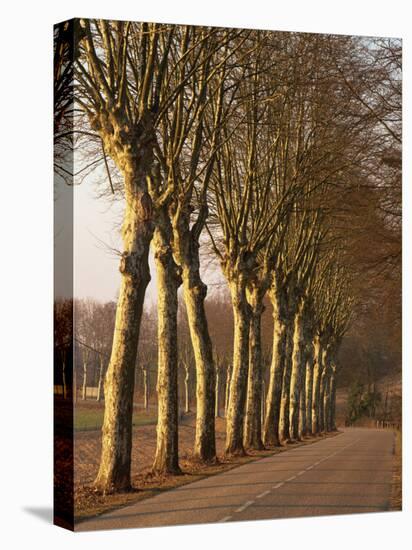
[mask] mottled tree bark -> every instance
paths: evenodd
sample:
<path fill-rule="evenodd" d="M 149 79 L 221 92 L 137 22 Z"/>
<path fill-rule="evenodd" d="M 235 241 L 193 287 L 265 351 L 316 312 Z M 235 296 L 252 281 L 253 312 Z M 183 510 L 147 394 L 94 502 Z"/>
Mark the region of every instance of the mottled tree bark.
<path fill-rule="evenodd" d="M 320 386 L 320 380 L 322 367 L 321 362 L 321 350 L 320 337 L 316 334 L 313 341 L 314 355 L 313 373 L 312 394 L 312 408 L 311 413 L 312 435 L 318 434 L 319 430 L 319 408 Z"/>
<path fill-rule="evenodd" d="M 285 300 L 281 293 L 273 289 L 270 294 L 273 310 L 273 335 L 272 358 L 270 368 L 268 389 L 266 399 L 266 411 L 263 429 L 263 442 L 265 446 L 276 446 L 280 445 L 279 434 L 279 424 L 280 404 L 283 372 L 286 354 L 286 325 L 284 319 Z"/>
<path fill-rule="evenodd" d="M 323 348 L 321 353 L 322 357 L 322 366 L 320 378 L 319 405 L 318 403 L 319 417 L 319 430 L 322 434 L 326 430 L 325 422 L 325 397 L 327 386 L 327 376 L 328 370 L 327 355 L 327 351 Z"/>
<path fill-rule="evenodd" d="M 178 263 L 182 267 L 183 290 L 196 368 L 196 424 L 194 448 L 194 456 L 201 461 L 207 462 L 216 460 L 215 423 L 215 370 L 212 345 L 208 327 L 204 303 L 207 293 L 207 287 L 201 279 L 200 272 L 199 243 L 199 232 L 193 228 L 189 229 L 189 215 L 181 215 L 173 217 L 173 244 L 174 254 Z"/>
<path fill-rule="evenodd" d="M 102 431 L 102 447 L 99 471 L 95 483 L 96 488 L 104 492 L 127 490 L 131 487 L 130 476 L 132 440 L 132 425 L 134 377 L 139 331 L 146 288 L 150 280 L 148 260 L 149 247 L 153 232 L 153 222 L 147 209 L 143 208 L 147 173 L 147 164 L 138 164 L 139 168 L 134 169 L 132 163 L 128 162 L 124 166 L 124 172 L 126 196 L 126 206 L 122 233 L 124 250 L 120 264 L 121 280 L 116 315 L 114 335 L 111 356 L 105 379 L 104 389 L 105 397 L 105 410 Z M 150 161 L 150 151 L 146 156 L 146 161 Z"/>
<path fill-rule="evenodd" d="M 220 415 L 219 406 L 219 400 L 220 380 L 220 376 L 219 367 L 216 363 L 215 389 L 215 416 L 217 419 Z"/>
<path fill-rule="evenodd" d="M 330 425 L 331 431 L 336 431 L 336 374 L 336 365 L 332 364 L 331 368 L 330 381 L 330 400 L 331 398 L 330 407 Z"/>
<path fill-rule="evenodd" d="M 158 298 L 158 378 L 157 382 L 158 402 L 157 441 L 155 457 L 152 469 L 154 473 L 167 474 L 175 474 L 180 473 L 178 461 L 178 368 L 177 331 L 178 289 L 181 283 L 180 273 L 174 261 L 170 245 L 171 231 L 167 216 L 161 211 L 158 215 L 158 221 L 153 240 L 153 244 L 157 276 Z"/>
<path fill-rule="evenodd" d="M 189 395 L 189 365 L 186 363 L 184 363 L 184 376 L 185 404 L 185 409 L 184 409 L 186 414 L 190 412 Z"/>
<path fill-rule="evenodd" d="M 250 319 L 249 306 L 246 299 L 246 294 L 245 283 L 241 275 L 238 281 L 229 283 L 231 292 L 234 318 L 234 336 L 233 367 L 230 386 L 229 402 L 227 416 L 225 453 L 230 456 L 233 455 L 245 455 L 243 443 L 243 427 L 245 407 L 249 352 L 249 333 Z"/>
<path fill-rule="evenodd" d="M 279 419 L 279 439 L 281 444 L 284 444 L 290 440 L 289 412 L 290 394 L 290 382 L 292 366 L 292 348 L 293 324 L 289 321 L 286 326 L 286 350 L 282 380 Z"/>
<path fill-rule="evenodd" d="M 313 348 L 312 344 L 310 344 L 310 347 L 308 347 L 306 355 L 306 379 L 305 383 L 306 391 L 306 430 L 305 435 L 312 435 L 312 404 L 313 382 L 313 351 L 309 348 Z"/>
<path fill-rule="evenodd" d="M 229 402 L 230 389 L 231 371 L 232 370 L 231 365 L 227 365 L 226 377 L 225 388 L 225 418 L 227 418 L 227 414 Z"/>
<path fill-rule="evenodd" d="M 208 287 L 201 281 L 199 269 L 187 270 L 184 266 L 183 276 L 184 295 L 196 367 L 196 427 L 194 449 L 194 456 L 201 461 L 213 461 L 216 457 L 215 428 L 215 371 L 212 347 L 204 305 Z"/>
<path fill-rule="evenodd" d="M 261 403 L 261 420 L 262 432 L 265 419 L 266 407 L 266 384 L 264 379 L 262 379 L 262 384 Z"/>
<path fill-rule="evenodd" d="M 300 388 L 299 409 L 299 417 L 298 436 L 301 440 L 307 433 L 306 405 L 306 364 L 307 362 L 306 357 L 306 353 L 304 350 L 302 353 L 301 378 Z"/>
<path fill-rule="evenodd" d="M 249 362 L 246 411 L 244 431 L 244 444 L 245 448 L 258 450 L 264 448 L 262 440 L 261 408 L 262 390 L 262 358 L 261 335 L 261 317 L 264 309 L 261 296 L 257 288 L 249 294 L 250 316 L 249 355 Z"/>
<path fill-rule="evenodd" d="M 292 363 L 290 381 L 289 406 L 289 436 L 291 441 L 299 440 L 299 416 L 300 396 L 302 373 L 302 362 L 303 364 L 302 350 L 304 341 L 303 338 L 303 301 L 298 307 L 295 315 L 292 345 Z"/>

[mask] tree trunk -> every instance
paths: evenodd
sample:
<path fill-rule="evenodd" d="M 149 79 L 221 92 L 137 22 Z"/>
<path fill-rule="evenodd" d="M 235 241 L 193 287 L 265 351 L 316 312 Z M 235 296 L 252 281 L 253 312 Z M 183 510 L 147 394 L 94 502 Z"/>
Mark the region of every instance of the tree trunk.
<path fill-rule="evenodd" d="M 180 473 L 178 461 L 178 372 L 177 331 L 178 289 L 181 281 L 177 266 L 174 261 L 170 245 L 170 236 L 169 224 L 166 216 L 162 212 L 159 216 L 159 222 L 154 235 L 153 244 L 157 276 L 158 298 L 158 379 L 157 383 L 158 401 L 157 440 L 156 452 L 153 467 L 153 472 L 161 474 L 175 474 Z"/>
<path fill-rule="evenodd" d="M 138 340 L 145 293 L 150 277 L 148 261 L 149 247 L 153 231 L 153 222 L 142 207 L 142 203 L 147 172 L 143 170 L 135 174 L 131 172 L 125 172 L 126 204 L 125 217 L 122 231 L 124 248 L 120 265 L 121 279 L 116 315 L 114 335 L 110 361 L 104 382 L 105 409 L 102 433 L 102 445 L 99 471 L 95 483 L 96 488 L 105 492 L 127 490 L 131 487 L 130 476 L 132 440 L 132 426 L 134 377 Z"/>
<path fill-rule="evenodd" d="M 77 402 L 77 371 L 74 365 L 73 372 L 73 400 L 76 405 Z"/>
<path fill-rule="evenodd" d="M 245 405 L 249 352 L 249 326 L 250 322 L 249 307 L 246 299 L 245 284 L 241 281 L 236 283 L 230 283 L 232 302 L 234 317 L 234 336 L 233 367 L 231 379 L 226 431 L 226 442 L 225 453 L 230 456 L 245 454 L 243 443 L 243 428 Z"/>
<path fill-rule="evenodd" d="M 248 301 L 251 307 L 250 329 L 249 342 L 249 365 L 247 391 L 246 413 L 244 431 L 244 446 L 249 449 L 259 450 L 264 448 L 262 441 L 261 406 L 262 390 L 262 359 L 261 336 L 261 317 L 264 309 L 260 299 L 257 295 L 257 290 Z"/>
<path fill-rule="evenodd" d="M 194 449 L 194 456 L 199 460 L 207 462 L 215 460 L 216 456 L 215 429 L 215 368 L 213 358 L 212 343 L 210 338 L 204 304 L 207 292 L 207 288 L 201 280 L 198 269 L 194 266 L 189 267 L 183 266 L 183 275 L 184 295 L 196 369 L 196 425 Z"/>
<path fill-rule="evenodd" d="M 103 376 L 104 370 L 104 362 L 102 356 L 100 356 L 99 361 L 99 376 L 97 392 L 96 400 L 99 402 L 102 400 L 103 387 L 104 375 Z"/>
<path fill-rule="evenodd" d="M 177 262 L 182 268 L 183 289 L 190 333 L 195 360 L 196 374 L 196 424 L 194 448 L 194 456 L 199 460 L 205 462 L 214 461 L 216 457 L 215 426 L 215 369 L 213 357 L 212 343 L 210 337 L 204 304 L 207 293 L 207 287 L 201 279 L 198 234 L 190 228 L 190 215 L 184 214 L 185 205 L 181 205 L 180 214 L 172 219 L 173 227 L 173 249 Z"/>
<path fill-rule="evenodd" d="M 292 346 L 292 364 L 290 380 L 289 407 L 289 435 L 291 441 L 299 440 L 299 417 L 300 395 L 302 372 L 302 357 L 303 335 L 303 303 L 299 305 L 299 306 L 294 319 L 294 326 Z"/>
<path fill-rule="evenodd" d="M 190 412 L 189 399 L 189 367 L 186 363 L 184 366 L 185 374 L 184 379 L 185 399 L 185 412 L 186 414 Z"/>
<path fill-rule="evenodd" d="M 327 357 L 327 351 L 324 349 L 322 349 L 321 354 L 322 359 L 321 366 L 320 380 L 319 403 L 318 407 L 319 411 L 319 430 L 322 434 L 326 429 L 325 424 L 325 396 L 327 385 L 327 376 L 328 372 Z"/>
<path fill-rule="evenodd" d="M 309 346 L 306 355 L 306 379 L 305 383 L 306 391 L 306 431 L 305 435 L 313 435 L 312 426 L 312 403 L 313 381 L 313 353 Z"/>
<path fill-rule="evenodd" d="M 263 442 L 265 446 L 280 446 L 279 433 L 279 424 L 280 404 L 283 372 L 284 368 L 286 353 L 286 326 L 278 313 L 278 307 L 272 297 L 274 323 L 273 340 L 272 357 L 269 375 L 269 383 L 266 400 L 266 411 L 263 429 Z"/>
<path fill-rule="evenodd" d="M 320 339 L 319 335 L 315 335 L 313 342 L 314 352 L 313 378 L 312 391 L 312 409 L 311 413 L 312 429 L 312 434 L 315 435 L 319 433 L 319 409 L 320 387 L 320 379 L 322 366 L 321 365 L 321 350 Z"/>
<path fill-rule="evenodd" d="M 261 404 L 261 425 L 263 428 L 265 418 L 266 406 L 265 408 L 266 402 L 266 384 L 264 379 L 262 377 L 262 385 Z"/>
<path fill-rule="evenodd" d="M 63 356 L 62 361 L 62 385 L 63 395 L 63 399 L 66 399 L 68 395 L 67 389 L 67 385 L 66 366 L 66 360 L 65 358 L 66 352 L 62 352 Z"/>
<path fill-rule="evenodd" d="M 333 364 L 331 368 L 330 381 L 330 400 L 331 398 L 330 405 L 330 425 L 331 431 L 336 431 L 336 374 L 336 366 Z"/>
<path fill-rule="evenodd" d="M 83 376 L 82 395 L 82 399 L 83 401 L 86 400 L 87 386 L 87 362 L 85 359 L 83 362 Z"/>
<path fill-rule="evenodd" d="M 319 418 L 319 429 L 321 433 L 327 431 L 326 422 L 326 412 L 325 408 L 326 404 L 327 386 L 327 382 L 328 378 L 327 373 L 327 367 L 323 362 L 323 368 L 321 376 L 320 391 L 319 407 L 320 411 Z"/>
<path fill-rule="evenodd" d="M 218 365 L 216 369 L 215 382 L 215 416 L 217 419 L 220 415 L 219 410 L 219 389 L 220 375 Z"/>
<path fill-rule="evenodd" d="M 323 405 L 324 413 L 324 430 L 325 432 L 329 432 L 331 431 L 330 422 L 330 376 L 328 371 L 325 375 L 325 385 Z"/>
<path fill-rule="evenodd" d="M 142 368 L 143 380 L 143 388 L 144 408 L 147 412 L 148 409 L 149 403 L 149 396 L 148 375 L 148 369 L 145 367 Z"/>
<path fill-rule="evenodd" d="M 230 390 L 231 372 L 232 369 L 230 365 L 227 365 L 226 377 L 225 388 L 225 418 L 227 418 L 227 414 L 229 401 Z"/>
<path fill-rule="evenodd" d="M 300 388 L 299 411 L 299 423 L 298 432 L 300 441 L 307 433 L 306 405 L 306 353 L 302 351 L 302 355 L 301 376 Z"/>
<path fill-rule="evenodd" d="M 283 372 L 281 394 L 279 420 L 279 439 L 281 444 L 284 444 L 290 440 L 289 412 L 290 396 L 290 384 L 292 365 L 292 349 L 293 325 L 289 322 L 286 327 L 286 352 Z"/>

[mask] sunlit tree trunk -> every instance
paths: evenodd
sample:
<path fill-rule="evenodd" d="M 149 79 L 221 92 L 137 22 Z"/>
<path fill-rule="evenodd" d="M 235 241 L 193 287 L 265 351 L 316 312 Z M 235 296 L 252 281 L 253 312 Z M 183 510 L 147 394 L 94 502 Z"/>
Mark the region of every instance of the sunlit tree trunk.
<path fill-rule="evenodd" d="M 230 389 L 231 371 L 232 370 L 231 365 L 227 365 L 226 377 L 225 388 L 225 418 L 227 418 L 227 414 L 229 402 Z"/>
<path fill-rule="evenodd" d="M 82 396 L 82 400 L 86 400 L 87 394 L 87 378 L 88 366 L 89 350 L 85 349 L 87 350 L 83 350 L 83 375 Z"/>
<path fill-rule="evenodd" d="M 189 395 L 189 382 L 190 378 L 189 373 L 189 365 L 186 363 L 184 363 L 184 386 L 185 396 L 184 394 L 185 400 L 185 407 L 184 409 L 186 414 L 190 412 Z"/>
<path fill-rule="evenodd" d="M 148 374 L 148 370 L 146 365 L 144 365 L 143 367 L 142 365 L 143 385 L 143 405 L 145 410 L 147 411 L 149 406 L 149 393 Z"/>
<path fill-rule="evenodd" d="M 269 375 L 269 381 L 266 399 L 266 406 L 265 419 L 263 429 L 263 442 L 265 446 L 276 446 L 280 445 L 279 434 L 278 436 L 279 424 L 280 404 L 283 372 L 284 368 L 286 353 L 286 325 L 283 318 L 282 311 L 284 306 L 281 302 L 282 298 L 273 291 L 270 295 L 273 308 L 273 333 L 272 356 Z"/>
<path fill-rule="evenodd" d="M 262 358 L 261 335 L 261 317 L 264 309 L 259 294 L 259 290 L 255 290 L 249 297 L 249 303 L 251 310 L 249 344 L 249 363 L 247 393 L 246 415 L 245 420 L 244 447 L 251 449 L 263 449 L 262 436 L 261 411 L 262 387 Z"/>
<path fill-rule="evenodd" d="M 99 403 L 102 399 L 103 390 L 104 374 L 104 361 L 102 356 L 100 354 L 99 361 L 99 375 L 96 399 Z"/>
<path fill-rule="evenodd" d="M 306 353 L 304 350 L 302 353 L 301 376 L 300 396 L 299 403 L 299 422 L 298 435 L 300 440 L 307 435 L 307 429 L 306 406 L 306 364 L 307 362 L 306 357 Z"/>
<path fill-rule="evenodd" d="M 245 410 L 245 405 L 249 352 L 249 330 L 250 320 L 249 307 L 246 298 L 245 284 L 240 275 L 240 281 L 229 283 L 231 292 L 234 318 L 234 336 L 233 367 L 231 379 L 226 431 L 226 442 L 225 451 L 227 455 L 241 455 L 245 454 L 243 443 L 243 426 Z"/>
<path fill-rule="evenodd" d="M 212 347 L 204 305 L 204 301 L 207 293 L 207 288 L 201 280 L 199 270 L 189 272 L 183 267 L 183 275 L 184 295 L 196 367 L 196 428 L 194 450 L 195 457 L 203 461 L 210 461 L 215 459 L 216 455 L 215 430 L 215 371 Z"/>
<path fill-rule="evenodd" d="M 175 474 L 180 473 L 178 461 L 178 364 L 177 341 L 177 319 L 178 301 L 177 292 L 181 282 L 179 270 L 174 261 L 170 245 L 171 234 L 168 219 L 160 212 L 158 225 L 155 230 L 153 245 L 157 276 L 158 298 L 158 378 L 157 382 L 158 404 L 157 437 L 156 451 L 153 466 L 153 472 L 163 474 Z"/>
<path fill-rule="evenodd" d="M 318 417 L 318 424 L 319 428 L 318 429 L 319 433 L 323 433 L 325 428 L 324 427 L 324 407 L 325 383 L 326 379 L 324 370 L 323 370 L 320 377 L 320 389 L 319 394 Z"/>
<path fill-rule="evenodd" d="M 131 484 L 130 477 L 132 438 L 132 424 L 134 381 L 134 374 L 140 325 L 146 288 L 150 280 L 150 274 L 148 262 L 149 247 L 153 231 L 153 222 L 147 208 L 144 208 L 147 169 L 143 164 L 136 171 L 129 166 L 125 170 L 126 206 L 122 233 L 124 250 L 120 264 L 121 280 L 116 315 L 114 335 L 110 361 L 105 378 L 104 392 L 105 396 L 105 409 L 102 432 L 102 447 L 99 471 L 94 485 L 104 492 L 119 491 L 129 489 Z"/>
<path fill-rule="evenodd" d="M 261 403 L 261 420 L 262 432 L 265 419 L 266 407 L 266 384 L 264 379 L 262 377 L 262 384 Z"/>
<path fill-rule="evenodd" d="M 327 351 L 323 348 L 321 353 L 322 359 L 322 364 L 320 379 L 320 383 L 319 402 L 318 406 L 319 414 L 319 430 L 322 434 L 326 429 L 325 422 L 325 397 L 327 393 L 327 374 L 328 370 L 327 361 Z"/>
<path fill-rule="evenodd" d="M 299 440 L 299 416 L 300 398 L 302 371 L 302 366 L 303 360 L 302 356 L 303 338 L 303 301 L 299 306 L 294 319 L 294 327 L 292 345 L 292 364 L 290 380 L 289 407 L 289 435 L 291 440 Z"/>
<path fill-rule="evenodd" d="M 313 373 L 312 394 L 312 407 L 311 414 L 312 434 L 314 435 L 318 434 L 319 430 L 319 406 L 320 390 L 321 364 L 321 350 L 320 337 L 316 334 L 313 341 L 314 355 Z"/>
<path fill-rule="evenodd" d="M 292 365 L 293 323 L 289 320 L 286 326 L 286 351 L 283 371 L 281 393 L 279 419 L 279 439 L 281 444 L 284 444 L 290 440 L 289 412 L 290 396 L 290 384 Z"/>
<path fill-rule="evenodd" d="M 336 431 L 336 374 L 336 365 L 332 364 L 331 368 L 330 381 L 330 400 L 331 398 L 330 407 L 330 427 L 331 431 Z"/>
<path fill-rule="evenodd" d="M 174 253 L 178 263 L 182 269 L 183 291 L 196 369 L 196 423 L 194 449 L 194 455 L 198 460 L 207 462 L 215 460 L 216 456 L 215 427 L 215 370 L 212 346 L 204 304 L 207 293 L 207 287 L 203 282 L 200 275 L 199 234 L 189 228 L 189 219 L 187 215 L 173 217 Z"/>
<path fill-rule="evenodd" d="M 219 408 L 219 400 L 220 380 L 220 370 L 218 364 L 216 364 L 215 386 L 215 416 L 217 419 L 220 415 Z"/>
<path fill-rule="evenodd" d="M 312 404 L 313 382 L 313 350 L 312 352 L 313 347 L 311 343 L 308 347 L 306 355 L 306 373 L 305 377 L 306 399 L 305 398 L 306 406 L 306 435 L 312 435 Z"/>

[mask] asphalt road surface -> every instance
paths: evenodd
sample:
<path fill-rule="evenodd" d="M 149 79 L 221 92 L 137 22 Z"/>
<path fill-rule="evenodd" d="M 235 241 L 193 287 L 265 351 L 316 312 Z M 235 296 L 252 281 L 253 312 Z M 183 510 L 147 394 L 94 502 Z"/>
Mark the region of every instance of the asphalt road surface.
<path fill-rule="evenodd" d="M 295 447 L 287 451 L 246 464 L 231 470 L 163 493 L 137 503 L 80 523 L 76 527 L 76 531 L 221 522 L 372 512 L 388 511 L 391 488 L 394 436 L 391 431 L 355 428 L 344 429 L 343 434 L 308 445 Z"/>

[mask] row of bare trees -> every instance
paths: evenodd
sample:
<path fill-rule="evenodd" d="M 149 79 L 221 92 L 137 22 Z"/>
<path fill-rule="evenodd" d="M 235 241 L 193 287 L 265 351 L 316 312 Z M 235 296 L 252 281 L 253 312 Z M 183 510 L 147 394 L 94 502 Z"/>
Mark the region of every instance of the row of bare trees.
<path fill-rule="evenodd" d="M 227 386 L 226 455 L 235 455 L 335 429 L 336 356 L 357 302 L 356 274 L 348 261 L 351 243 L 349 217 L 342 214 L 350 208 L 350 196 L 371 186 L 381 207 L 376 160 L 391 141 L 396 150 L 393 125 L 381 111 L 381 102 L 389 112 L 392 98 L 371 92 L 378 83 L 397 80 L 396 68 L 378 58 L 377 52 L 397 47 L 393 42 L 346 37 L 80 19 L 74 29 L 74 132 L 59 128 L 56 136 L 62 147 L 76 148 L 83 166 L 75 172 L 83 176 L 101 163 L 107 173 L 107 191 L 125 202 L 122 230 L 121 280 L 110 360 L 105 379 L 105 408 L 100 466 L 95 486 L 105 492 L 130 488 L 134 376 L 146 287 L 150 281 L 149 252 L 151 246 L 156 269 L 158 338 L 157 385 L 158 410 L 157 445 L 153 469 L 154 473 L 179 473 L 178 432 L 178 291 L 181 285 L 196 373 L 196 423 L 193 457 L 202 462 L 216 461 L 215 423 L 216 405 L 216 366 L 205 303 L 208 289 L 202 277 L 202 250 L 219 263 L 229 291 L 233 315 L 233 349 Z M 262 402 L 262 315 L 269 302 L 273 313 L 273 347 L 264 406 Z"/>

